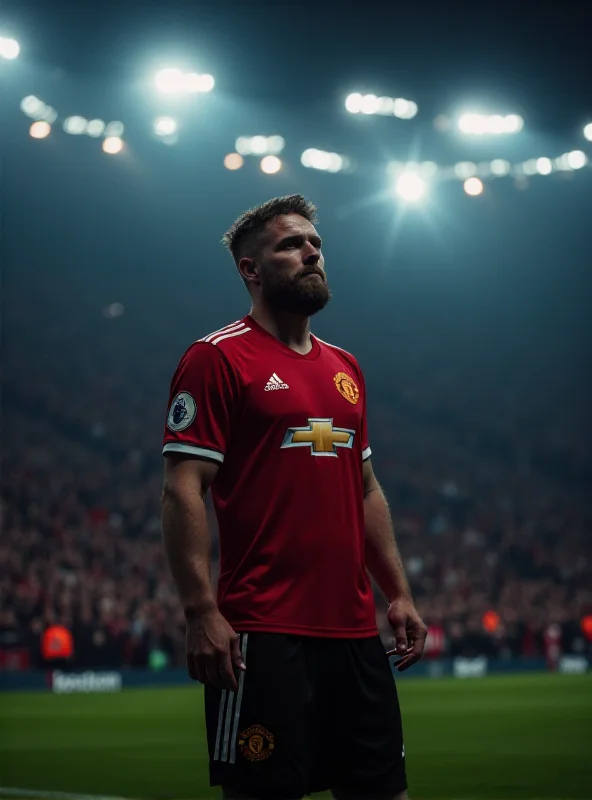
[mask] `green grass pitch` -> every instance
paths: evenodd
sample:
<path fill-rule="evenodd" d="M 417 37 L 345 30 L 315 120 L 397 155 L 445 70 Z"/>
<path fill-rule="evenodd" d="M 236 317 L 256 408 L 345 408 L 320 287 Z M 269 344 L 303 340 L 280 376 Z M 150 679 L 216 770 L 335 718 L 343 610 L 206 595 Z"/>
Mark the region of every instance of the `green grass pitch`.
<path fill-rule="evenodd" d="M 588 676 L 522 675 L 460 680 L 401 680 L 399 690 L 404 720 L 407 763 L 411 800 L 507 800 L 580 800 L 592 798 L 592 679 Z M 27 789 L 138 798 L 204 799 L 218 797 L 218 792 L 209 788 L 208 780 L 201 686 L 185 688 L 141 690 L 127 690 L 120 694 L 54 695 L 39 693 L 0 694 L 0 786 Z"/>

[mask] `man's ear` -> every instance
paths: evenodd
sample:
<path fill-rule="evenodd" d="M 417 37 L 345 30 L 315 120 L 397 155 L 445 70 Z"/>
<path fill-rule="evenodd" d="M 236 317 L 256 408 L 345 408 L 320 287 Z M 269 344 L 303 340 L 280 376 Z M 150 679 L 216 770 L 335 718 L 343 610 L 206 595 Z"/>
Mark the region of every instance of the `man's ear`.
<path fill-rule="evenodd" d="M 259 284 L 259 268 L 255 259 L 248 257 L 242 257 L 237 264 L 237 268 L 243 280 L 247 284 Z"/>

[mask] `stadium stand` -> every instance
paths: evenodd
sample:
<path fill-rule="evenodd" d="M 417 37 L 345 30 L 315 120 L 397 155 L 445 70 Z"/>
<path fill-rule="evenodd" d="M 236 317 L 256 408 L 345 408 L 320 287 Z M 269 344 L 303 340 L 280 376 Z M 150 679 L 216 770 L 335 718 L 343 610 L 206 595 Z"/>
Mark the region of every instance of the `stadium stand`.
<path fill-rule="evenodd" d="M 461 351 L 446 360 L 418 345 L 413 352 L 392 355 L 397 384 L 383 388 L 368 365 L 370 432 L 381 431 L 381 442 L 374 444 L 375 468 L 393 508 L 397 536 L 419 609 L 431 632 L 426 657 L 487 654 L 491 659 L 543 655 L 551 626 L 559 626 L 561 649 L 567 653 L 591 653 L 592 643 L 582 631 L 581 619 L 592 612 L 592 591 L 589 583 L 591 502 L 586 490 L 590 459 L 580 435 L 586 411 L 564 398 L 558 415 L 553 392 L 536 392 L 536 374 L 505 375 L 488 364 L 469 364 Z M 184 621 L 168 572 L 160 537 L 161 435 L 168 383 L 176 355 L 166 347 L 151 352 L 152 369 L 130 371 L 132 341 L 124 327 L 118 332 L 100 319 L 100 336 L 75 314 L 48 328 L 42 343 L 32 338 L 25 323 L 12 320 L 12 338 L 18 341 L 18 359 L 7 346 L 5 374 L 2 512 L 4 532 L 0 546 L 0 644 L 5 664 L 18 651 L 17 666 L 44 667 L 40 641 L 48 625 L 62 624 L 74 633 L 74 667 L 133 667 L 184 664 Z M 385 645 L 390 643 L 384 603 L 377 594 L 377 620 Z M 217 559 L 217 542 L 214 535 L 214 571 Z"/>

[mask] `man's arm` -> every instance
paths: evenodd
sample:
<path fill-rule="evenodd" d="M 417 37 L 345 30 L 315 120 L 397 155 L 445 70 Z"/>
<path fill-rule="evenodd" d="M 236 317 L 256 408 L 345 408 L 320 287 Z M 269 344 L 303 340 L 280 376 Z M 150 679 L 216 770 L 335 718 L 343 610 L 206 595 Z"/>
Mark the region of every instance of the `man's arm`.
<path fill-rule="evenodd" d="M 218 610 L 210 572 L 210 539 L 205 502 L 207 491 L 218 470 L 218 466 L 214 461 L 170 454 L 165 459 L 165 475 L 162 496 L 162 524 L 165 549 L 169 565 L 183 608 L 187 623 L 187 666 L 191 678 L 236 692 L 237 686 L 233 668 L 244 669 L 237 636 Z"/>
<path fill-rule="evenodd" d="M 411 592 L 396 543 L 391 515 L 386 499 L 373 471 L 371 460 L 367 459 L 363 466 L 364 488 L 364 506 L 366 533 L 366 558 L 368 569 L 389 603 L 404 597 L 411 599 Z"/>
<path fill-rule="evenodd" d="M 165 470 L 162 497 L 162 523 L 164 543 L 169 565 L 186 618 L 191 618 L 216 608 L 215 594 L 211 583 L 210 566 L 210 540 L 205 501 L 206 494 L 219 468 L 215 462 L 169 454 L 165 459 Z"/>
<path fill-rule="evenodd" d="M 366 561 L 368 570 L 389 602 L 387 616 L 395 635 L 396 649 L 393 653 L 402 656 L 401 660 L 397 665 L 399 670 L 404 670 L 420 659 L 422 655 L 427 631 L 414 606 L 410 589 L 396 542 L 391 516 L 385 496 L 374 474 L 370 459 L 366 459 L 363 466 L 364 490 L 364 505 L 366 536 Z"/>

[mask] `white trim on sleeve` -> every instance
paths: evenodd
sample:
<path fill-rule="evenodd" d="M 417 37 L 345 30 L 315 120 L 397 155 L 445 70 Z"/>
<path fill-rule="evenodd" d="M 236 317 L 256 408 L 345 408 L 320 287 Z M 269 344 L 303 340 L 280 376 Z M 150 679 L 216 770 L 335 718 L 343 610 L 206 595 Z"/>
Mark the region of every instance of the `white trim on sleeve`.
<path fill-rule="evenodd" d="M 364 461 L 371 457 L 372 452 L 370 447 L 367 447 L 362 453 L 362 460 Z"/>
<path fill-rule="evenodd" d="M 183 453 L 211 459 L 221 463 L 224 461 L 224 454 L 214 450 L 178 442 L 170 442 L 165 444 L 162 451 L 163 455 L 170 452 Z"/>

